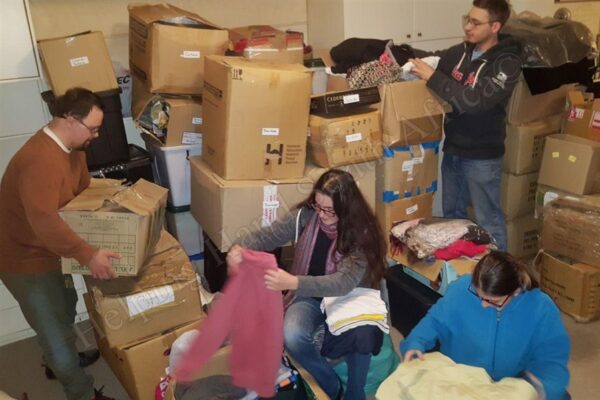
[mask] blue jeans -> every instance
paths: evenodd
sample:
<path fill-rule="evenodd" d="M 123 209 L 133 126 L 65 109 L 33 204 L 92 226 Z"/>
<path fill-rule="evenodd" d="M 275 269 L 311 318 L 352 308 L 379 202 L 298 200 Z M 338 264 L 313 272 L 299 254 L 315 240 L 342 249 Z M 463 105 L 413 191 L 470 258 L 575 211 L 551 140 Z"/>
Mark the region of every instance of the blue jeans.
<path fill-rule="evenodd" d="M 61 383 L 66 396 L 68 400 L 89 400 L 94 397 L 93 384 L 93 378 L 85 373 L 79 364 L 78 352 L 75 344 L 76 338 L 73 325 L 76 312 L 77 294 L 70 275 L 63 275 L 59 270 L 45 273 L 31 274 L 0 273 L 0 278 L 19 304 L 24 317 L 35 332 L 46 362 Z"/>
<path fill-rule="evenodd" d="M 505 217 L 500 205 L 500 198 L 502 167 L 502 158 L 483 160 L 476 160 L 445 154 L 442 163 L 442 205 L 444 217 L 451 218 L 467 218 L 467 208 L 470 199 L 472 204 L 476 222 L 490 233 L 496 241 L 499 249 L 503 251 L 507 251 L 507 238 Z"/>
<path fill-rule="evenodd" d="M 321 311 L 319 301 L 313 298 L 298 298 L 287 308 L 284 319 L 284 343 L 287 353 L 314 377 L 323 390 L 331 399 L 335 399 L 340 389 L 340 380 L 332 367 L 325 358 L 321 356 L 320 351 L 322 344 L 324 331 L 327 327 L 325 321 L 325 316 Z M 344 357 L 348 367 L 348 382 L 344 396 L 345 400 L 366 399 L 364 388 L 370 363 L 371 355 L 353 353 Z"/>

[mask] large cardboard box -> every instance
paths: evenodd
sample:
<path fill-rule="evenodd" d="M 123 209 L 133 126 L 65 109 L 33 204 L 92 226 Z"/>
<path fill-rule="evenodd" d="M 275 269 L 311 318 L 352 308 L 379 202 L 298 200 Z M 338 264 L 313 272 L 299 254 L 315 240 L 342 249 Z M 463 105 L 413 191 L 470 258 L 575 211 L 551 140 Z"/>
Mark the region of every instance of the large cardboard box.
<path fill-rule="evenodd" d="M 563 112 L 566 102 L 566 96 L 568 92 L 574 90 L 576 84 L 568 84 L 542 94 L 532 95 L 524 78 L 521 76 L 507 105 L 507 123 L 514 125 L 518 125 L 542 119 Z"/>
<path fill-rule="evenodd" d="M 517 258 L 521 258 L 533 255 L 537 253 L 540 247 L 539 244 L 539 240 L 542 227 L 542 222 L 534 217 L 533 215 L 526 215 L 512 220 L 507 221 L 507 242 L 508 252 Z"/>
<path fill-rule="evenodd" d="M 577 200 L 569 198 L 558 198 L 547 205 L 544 209 L 542 240 L 542 247 L 546 250 L 559 254 L 590 265 L 600 267 L 600 248 L 597 243 L 600 236 L 600 203 L 591 199 Z"/>
<path fill-rule="evenodd" d="M 505 144 L 506 149 L 503 164 L 504 171 L 519 175 L 537 171 L 540 169 L 545 141 L 545 137 L 551 134 L 559 133 L 560 129 L 562 115 L 558 114 L 540 120 L 527 123 L 520 125 L 507 124 Z"/>
<path fill-rule="evenodd" d="M 227 251 L 235 240 L 252 231 L 268 226 L 307 198 L 311 192 L 315 181 L 327 170 L 323 168 L 308 167 L 304 178 L 273 181 L 261 180 L 225 180 L 217 174 L 199 157 L 191 157 L 192 195 L 191 212 L 195 219 L 199 222 L 207 236 L 213 241 L 220 251 Z M 361 191 L 367 200 L 374 202 L 375 170 L 373 163 L 365 163 L 344 167 L 354 176 Z"/>
<path fill-rule="evenodd" d="M 136 118 L 136 123 L 141 130 L 148 134 L 148 138 L 153 140 L 157 145 L 166 147 L 202 144 L 202 103 L 199 98 L 185 97 L 170 97 L 162 95 L 155 95 L 144 104 Z M 159 115 L 163 116 L 159 119 Z"/>
<path fill-rule="evenodd" d="M 154 399 L 156 388 L 160 381 L 166 374 L 165 370 L 169 365 L 169 355 L 172 344 L 181 335 L 198 327 L 198 321 L 170 329 L 160 334 L 142 341 L 119 347 L 110 347 L 105 339 L 98 332 L 94 331 L 101 355 L 115 375 L 132 400 L 141 400 Z M 222 365 L 227 362 L 227 357 L 214 357 L 214 362 Z M 218 370 L 228 370 L 226 366 L 218 366 L 210 362 Z M 90 318 L 93 325 L 95 316 L 90 313 Z M 228 356 L 230 350 L 228 346 L 226 355 Z M 84 293 L 84 299 L 89 299 Z"/>
<path fill-rule="evenodd" d="M 318 166 L 331 168 L 349 164 L 366 162 L 380 159 L 383 153 L 382 136 L 379 113 L 376 109 L 370 112 L 347 116 L 328 118 L 311 114 L 309 121 L 309 130 L 308 151 L 310 159 Z"/>
<path fill-rule="evenodd" d="M 205 65 L 205 93 L 203 99 L 203 158 L 218 174 L 226 179 L 270 179 L 299 178 L 303 176 L 306 153 L 308 115 L 311 87 L 311 72 L 300 64 L 276 64 L 249 60 L 238 57 L 228 57 L 208 56 Z"/>
<path fill-rule="evenodd" d="M 384 145 L 411 145 L 441 140 L 443 124 L 443 115 L 445 111 L 450 111 L 450 107 L 444 103 L 432 92 L 426 86 L 426 81 L 416 80 L 380 85 L 381 99 L 380 108 L 384 137 Z"/>
<path fill-rule="evenodd" d="M 378 200 L 388 203 L 400 199 L 420 195 L 426 193 L 432 193 L 437 190 L 438 176 L 439 141 L 417 145 L 384 147 L 384 156 L 382 161 L 377 163 L 377 192 Z"/>
<path fill-rule="evenodd" d="M 541 287 L 555 302 L 562 311 L 570 315 L 578 322 L 588 322 L 600 318 L 600 268 L 577 262 L 564 257 L 561 257 L 544 252 L 541 267 Z"/>
<path fill-rule="evenodd" d="M 386 242 L 389 243 L 390 230 L 395 223 L 407 220 L 421 218 L 428 218 L 432 216 L 433 198 L 434 193 L 426 193 L 421 195 L 397 200 L 390 202 L 384 202 L 377 198 L 376 213 Z"/>
<path fill-rule="evenodd" d="M 303 33 L 290 31 L 283 32 L 271 26 L 263 25 L 254 25 L 250 26 L 229 29 L 229 37 L 236 53 L 243 53 L 244 57 L 255 60 L 261 60 L 278 63 L 303 63 L 304 53 L 304 46 Z"/>
<path fill-rule="evenodd" d="M 600 143 L 570 135 L 556 134 L 547 137 L 538 182 L 544 185 L 551 186 L 569 192 L 580 195 L 600 192 Z"/>
<path fill-rule="evenodd" d="M 600 141 L 600 99 L 586 101 L 582 93 L 578 91 L 572 91 L 567 94 L 568 110 L 564 127 L 564 133 L 596 141 Z"/>
<path fill-rule="evenodd" d="M 503 173 L 502 178 L 500 204 L 507 220 L 513 219 L 517 217 L 532 213 L 534 211 L 537 186 L 538 172 L 521 175 L 516 175 L 509 173 Z"/>
<path fill-rule="evenodd" d="M 535 210 L 534 214 L 536 218 L 543 218 L 543 210 L 546 205 L 557 198 L 566 198 L 577 201 L 588 202 L 591 204 L 600 204 L 600 194 L 585 195 L 583 196 L 577 195 L 544 185 L 538 183 L 536 193 L 535 206 Z"/>
<path fill-rule="evenodd" d="M 131 71 L 143 79 L 147 89 L 154 93 L 189 94 L 202 94 L 205 56 L 215 54 L 224 55 L 228 45 L 228 32 L 212 23 L 195 14 L 168 4 L 132 4 L 128 6 L 129 12 L 129 58 Z"/>
<path fill-rule="evenodd" d="M 41 59 L 48 82 L 55 96 L 63 95 L 71 87 L 83 87 L 94 92 L 115 90 L 119 88 L 115 74 L 102 32 L 96 31 L 94 32 L 86 32 L 64 37 L 42 40 L 38 41 L 38 45 Z"/>
<path fill-rule="evenodd" d="M 92 307 L 88 312 L 96 314 L 96 330 L 104 336 L 110 347 L 125 345 L 156 334 L 176 326 L 199 319 L 202 315 L 202 309 L 195 272 L 185 252 L 177 241 L 165 231 L 162 231 L 161 238 L 157 244 L 155 253 L 147 261 L 137 277 L 129 277 L 105 281 L 94 279 L 85 279 Z"/>
<path fill-rule="evenodd" d="M 152 254 L 154 246 L 158 240 L 164 219 L 168 190 L 142 179 L 129 187 L 121 187 L 119 181 L 99 179 L 93 179 L 91 185 L 60 210 L 60 216 L 78 235 L 92 245 L 112 250 L 121 254 L 122 259 L 113 261 L 113 267 L 119 276 L 136 275 L 147 258 Z M 90 275 L 89 267 L 80 265 L 75 259 L 62 258 L 62 272 Z"/>

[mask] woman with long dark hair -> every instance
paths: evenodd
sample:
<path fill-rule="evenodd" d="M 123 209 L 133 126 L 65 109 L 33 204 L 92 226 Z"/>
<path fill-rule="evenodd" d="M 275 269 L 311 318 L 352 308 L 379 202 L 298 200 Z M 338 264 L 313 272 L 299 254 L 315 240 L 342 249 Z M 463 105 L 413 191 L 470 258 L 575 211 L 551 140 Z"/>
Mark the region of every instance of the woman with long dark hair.
<path fill-rule="evenodd" d="M 326 317 L 321 310 L 321 297 L 345 296 L 357 287 L 378 289 L 385 270 L 385 243 L 378 222 L 350 174 L 344 171 L 332 169 L 323 174 L 315 184 L 308 198 L 284 218 L 275 222 L 272 226 L 246 236 L 231 249 L 227 257 L 230 274 L 235 272 L 241 258 L 241 246 L 256 250 L 269 251 L 297 240 L 291 272 L 281 269 L 268 272 L 265 278 L 266 287 L 273 290 L 287 291 L 284 299 L 286 307 L 284 319 L 284 344 L 287 352 L 315 378 L 323 390 L 333 399 L 342 398 L 342 388 L 338 377 L 315 343 L 317 337 L 327 330 Z M 364 391 L 371 355 L 356 352 L 344 355 L 348 366 L 348 382 L 344 399 L 365 399 Z"/>
<path fill-rule="evenodd" d="M 515 259 L 507 253 L 492 251 L 478 262 L 472 276 L 463 276 L 449 286 L 447 293 L 434 305 L 400 345 L 401 352 L 405 361 L 423 357 L 423 352 L 431 349 L 439 342 L 441 352 L 456 362 L 484 368 L 495 381 L 507 377 L 523 377 L 533 385 L 542 399 L 557 400 L 568 398 L 566 391 L 569 375 L 567 366 L 570 349 L 569 337 L 560 318 L 560 313 L 550 297 L 540 291 L 538 282 L 525 265 Z"/>

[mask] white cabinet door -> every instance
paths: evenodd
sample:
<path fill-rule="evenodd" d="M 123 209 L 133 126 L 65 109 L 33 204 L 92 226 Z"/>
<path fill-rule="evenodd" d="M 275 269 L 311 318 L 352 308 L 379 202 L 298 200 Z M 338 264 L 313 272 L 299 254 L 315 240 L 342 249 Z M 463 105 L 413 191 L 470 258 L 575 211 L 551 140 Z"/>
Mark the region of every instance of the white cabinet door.
<path fill-rule="evenodd" d="M 413 30 L 413 20 L 414 0 L 344 0 L 344 12 L 345 34 L 346 38 L 358 37 L 360 38 L 393 39 L 395 44 L 404 43 L 411 40 Z"/>
<path fill-rule="evenodd" d="M 48 122 L 41 97 L 37 79 L 30 80 L 22 80 L 0 83 L 0 138 L 3 137 L 34 133 Z"/>
<path fill-rule="evenodd" d="M 6 167 L 13 156 L 23 145 L 32 135 L 20 135 L 16 136 L 7 138 L 0 138 L 0 178 L 4 173 Z"/>
<path fill-rule="evenodd" d="M 462 16 L 468 13 L 471 7 L 470 3 L 463 0 L 415 0 L 414 19 L 414 32 L 413 41 L 442 39 L 458 37 L 462 37 L 464 33 L 462 27 Z"/>
<path fill-rule="evenodd" d="M 39 75 L 35 57 L 34 49 L 30 33 L 29 24 L 24 2 L 23 0 L 0 0 L 0 80 L 17 79 L 31 77 L 36 77 Z"/>

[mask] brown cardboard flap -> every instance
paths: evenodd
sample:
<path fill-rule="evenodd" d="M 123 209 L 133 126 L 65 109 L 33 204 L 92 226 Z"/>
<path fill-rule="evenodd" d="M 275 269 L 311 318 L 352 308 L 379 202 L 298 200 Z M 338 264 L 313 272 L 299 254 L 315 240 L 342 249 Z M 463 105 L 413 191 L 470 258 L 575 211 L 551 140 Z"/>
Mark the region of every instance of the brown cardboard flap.
<path fill-rule="evenodd" d="M 90 186 L 67 204 L 61 208 L 61 211 L 95 211 L 101 209 L 106 201 L 111 199 L 115 195 L 123 188 L 120 181 L 112 179 L 92 179 Z"/>
<path fill-rule="evenodd" d="M 391 106 L 390 110 L 398 121 L 442 114 L 451 111 L 450 105 L 444 102 L 435 95 L 429 89 L 423 90 L 423 86 L 425 86 L 425 82 L 420 80 L 415 80 L 382 85 L 380 87 L 382 102 L 382 109 L 385 109 L 384 103 L 389 102 Z"/>
<path fill-rule="evenodd" d="M 304 72 L 308 74 L 312 74 L 312 71 L 300 64 L 280 64 L 259 60 L 251 60 L 241 57 L 219 56 L 209 56 L 213 59 L 231 68 L 243 68 L 260 70 L 265 74 L 269 74 L 271 70 L 277 70 L 299 72 Z"/>
<path fill-rule="evenodd" d="M 116 194 L 112 200 L 117 204 L 139 215 L 151 215 L 157 206 L 166 204 L 166 201 L 168 190 L 162 187 L 142 179 L 140 179 L 132 186 Z"/>
<path fill-rule="evenodd" d="M 423 261 L 415 263 L 410 263 L 407 258 L 406 254 L 400 252 L 392 255 L 392 258 L 400 264 L 414 270 L 421 275 L 433 282 L 439 281 L 440 276 L 440 272 L 446 262 L 454 268 L 458 275 L 472 274 L 473 271 L 477 263 L 487 252 L 474 258 L 461 257 L 456 259 L 447 261 L 439 260 L 432 262 L 425 262 Z"/>
<path fill-rule="evenodd" d="M 157 22 L 161 22 L 190 27 L 196 27 L 206 29 L 224 29 L 217 25 L 203 18 L 196 14 L 169 4 L 129 4 L 128 9 L 129 13 L 137 19 L 146 24 Z"/>

